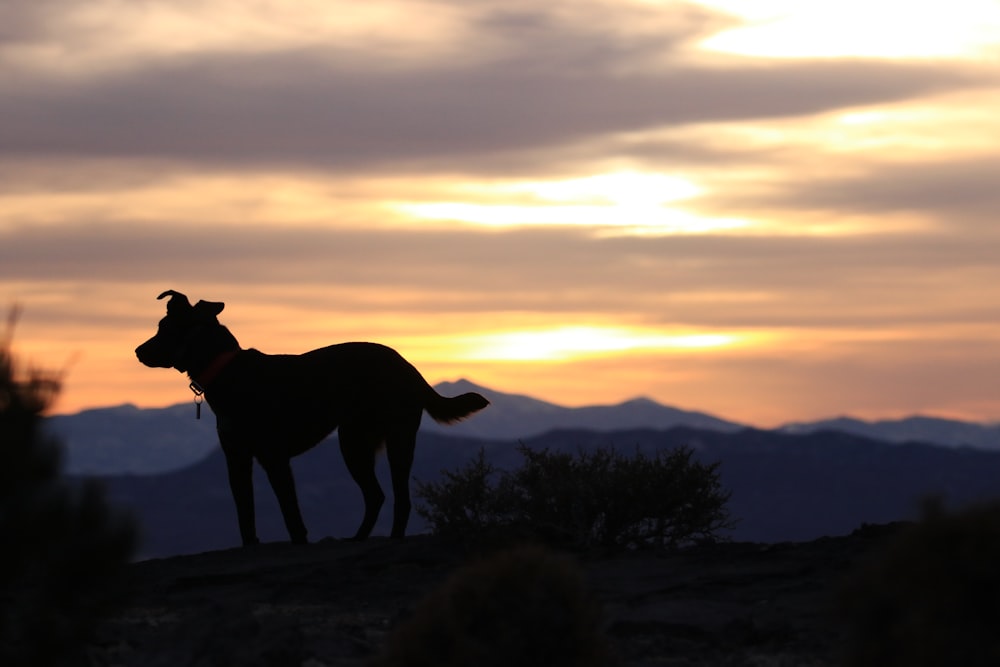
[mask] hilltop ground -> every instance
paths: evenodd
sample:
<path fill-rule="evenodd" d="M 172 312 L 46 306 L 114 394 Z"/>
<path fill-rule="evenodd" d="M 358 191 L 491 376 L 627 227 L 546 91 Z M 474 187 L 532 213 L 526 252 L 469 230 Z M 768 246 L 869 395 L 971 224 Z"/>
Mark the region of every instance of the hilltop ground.
<path fill-rule="evenodd" d="M 327 539 L 306 547 L 277 544 L 139 562 L 128 567 L 129 603 L 103 625 L 91 654 L 97 664 L 157 666 L 272 665 L 364 665 L 385 646 L 392 630 L 410 618 L 419 602 L 468 560 L 461 550 L 428 536 L 415 536 L 400 542 L 376 538 L 364 543 Z M 839 632 L 830 610 L 843 578 L 894 530 L 885 528 L 863 528 L 849 536 L 799 543 L 766 545 L 739 543 L 706 545 L 667 555 L 650 551 L 576 555 L 586 585 L 598 601 L 612 652 L 626 665 L 822 666 L 839 664 Z M 535 623 L 530 607 L 524 611 L 525 623 Z"/>

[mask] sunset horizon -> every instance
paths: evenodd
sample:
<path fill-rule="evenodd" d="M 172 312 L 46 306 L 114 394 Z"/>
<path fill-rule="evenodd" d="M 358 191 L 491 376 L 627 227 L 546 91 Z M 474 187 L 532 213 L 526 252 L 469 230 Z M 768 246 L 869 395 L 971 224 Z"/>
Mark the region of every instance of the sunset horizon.
<path fill-rule="evenodd" d="M 652 396 L 640 394 L 605 400 L 596 399 L 571 402 L 561 400 L 559 396 L 548 398 L 514 388 L 502 390 L 483 384 L 470 377 L 462 377 L 444 378 L 429 383 L 436 387 L 456 385 L 465 385 L 490 397 L 500 394 L 507 396 L 518 396 L 562 408 L 575 409 L 598 407 L 615 407 L 637 401 L 650 401 L 665 408 L 706 415 L 710 417 L 752 428 L 773 429 L 800 424 L 806 424 L 843 419 L 854 419 L 869 423 L 902 421 L 914 418 L 924 418 L 974 424 L 986 427 L 1000 426 L 1000 420 L 982 420 L 964 414 L 940 412 L 932 409 L 928 411 L 867 414 L 863 412 L 847 413 L 820 413 L 787 419 L 783 418 L 772 421 L 751 421 L 690 405 L 665 402 Z M 85 412 L 117 409 L 128 406 L 140 410 L 158 410 L 190 405 L 192 417 L 196 419 L 193 394 L 186 385 L 187 380 L 182 380 L 176 398 L 163 403 L 139 404 L 132 400 L 99 405 L 88 405 L 70 409 L 60 408 L 61 401 L 57 398 L 52 409 L 46 413 L 50 416 L 70 416 Z"/>

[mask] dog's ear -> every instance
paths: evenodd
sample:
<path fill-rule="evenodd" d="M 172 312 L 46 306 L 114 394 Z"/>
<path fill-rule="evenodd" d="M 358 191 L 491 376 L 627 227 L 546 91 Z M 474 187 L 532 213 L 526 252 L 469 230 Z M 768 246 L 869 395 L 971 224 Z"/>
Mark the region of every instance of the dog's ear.
<path fill-rule="evenodd" d="M 167 290 L 159 295 L 156 299 L 160 300 L 168 296 L 172 297 L 167 305 L 167 310 L 168 314 L 176 313 L 180 311 L 186 311 L 191 309 L 191 305 L 186 295 L 173 290 Z"/>
<path fill-rule="evenodd" d="M 218 314 L 222 312 L 225 304 L 222 302 L 212 302 L 200 300 L 194 307 L 197 312 L 207 314 L 213 317 L 218 316 Z"/>

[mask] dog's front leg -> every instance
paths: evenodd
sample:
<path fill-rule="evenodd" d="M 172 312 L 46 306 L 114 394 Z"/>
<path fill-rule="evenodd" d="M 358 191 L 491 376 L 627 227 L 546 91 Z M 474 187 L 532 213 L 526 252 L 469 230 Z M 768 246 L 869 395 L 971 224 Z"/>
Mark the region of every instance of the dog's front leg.
<path fill-rule="evenodd" d="M 256 533 L 255 524 L 255 511 L 253 491 L 252 466 L 253 461 L 252 456 L 241 448 L 229 446 L 224 441 L 223 448 L 226 458 L 229 482 L 232 494 L 236 507 L 241 538 L 244 546 L 254 545 L 259 543 Z"/>
<path fill-rule="evenodd" d="M 273 459 L 261 462 L 278 501 L 288 533 L 292 542 L 298 544 L 307 544 L 307 532 L 301 514 L 289 459 Z"/>

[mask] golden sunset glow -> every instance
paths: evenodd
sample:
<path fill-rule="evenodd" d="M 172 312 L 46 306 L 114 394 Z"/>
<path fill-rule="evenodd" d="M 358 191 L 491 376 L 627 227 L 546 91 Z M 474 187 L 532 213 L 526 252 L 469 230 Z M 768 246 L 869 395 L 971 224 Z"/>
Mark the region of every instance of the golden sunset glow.
<path fill-rule="evenodd" d="M 948 2 L 744 0 L 583 0 L 574 3 L 476 2 L 210 0 L 200 3 L 53 0 L 5 7 L 0 40 L 0 281 L 4 302 L 23 305 L 15 349 L 34 364 L 66 370 L 59 412 L 130 402 L 147 407 L 188 400 L 183 375 L 141 367 L 133 352 L 164 312 L 155 296 L 168 288 L 227 304 L 220 318 L 248 348 L 291 353 L 347 340 L 376 340 L 396 347 L 433 382 L 463 377 L 492 389 L 575 405 L 612 402 L 640 396 L 761 426 L 842 414 L 878 418 L 923 412 L 986 421 L 1000 420 L 1000 275 L 996 136 L 1000 135 L 1000 3 L 982 0 Z"/>
<path fill-rule="evenodd" d="M 586 356 L 599 356 L 639 350 L 668 352 L 675 350 L 692 350 L 719 347 L 732 344 L 738 339 L 732 335 L 714 333 L 664 334 L 638 330 L 577 326 L 546 330 L 491 333 L 473 338 L 470 357 L 483 360 L 536 361 L 566 360 Z"/>
<path fill-rule="evenodd" d="M 395 207 L 402 213 L 421 219 L 467 222 L 497 227 L 572 225 L 591 227 L 612 227 L 636 233 L 697 234 L 737 229 L 747 225 L 747 221 L 732 219 L 712 219 L 692 214 L 670 204 L 700 195 L 701 189 L 691 181 L 661 174 L 633 172 L 614 172 L 572 180 L 505 184 L 494 187 L 491 192 L 481 193 L 494 200 L 490 203 L 446 202 L 402 203 Z M 504 196 L 514 199 L 531 198 L 532 204 L 503 204 Z"/>

